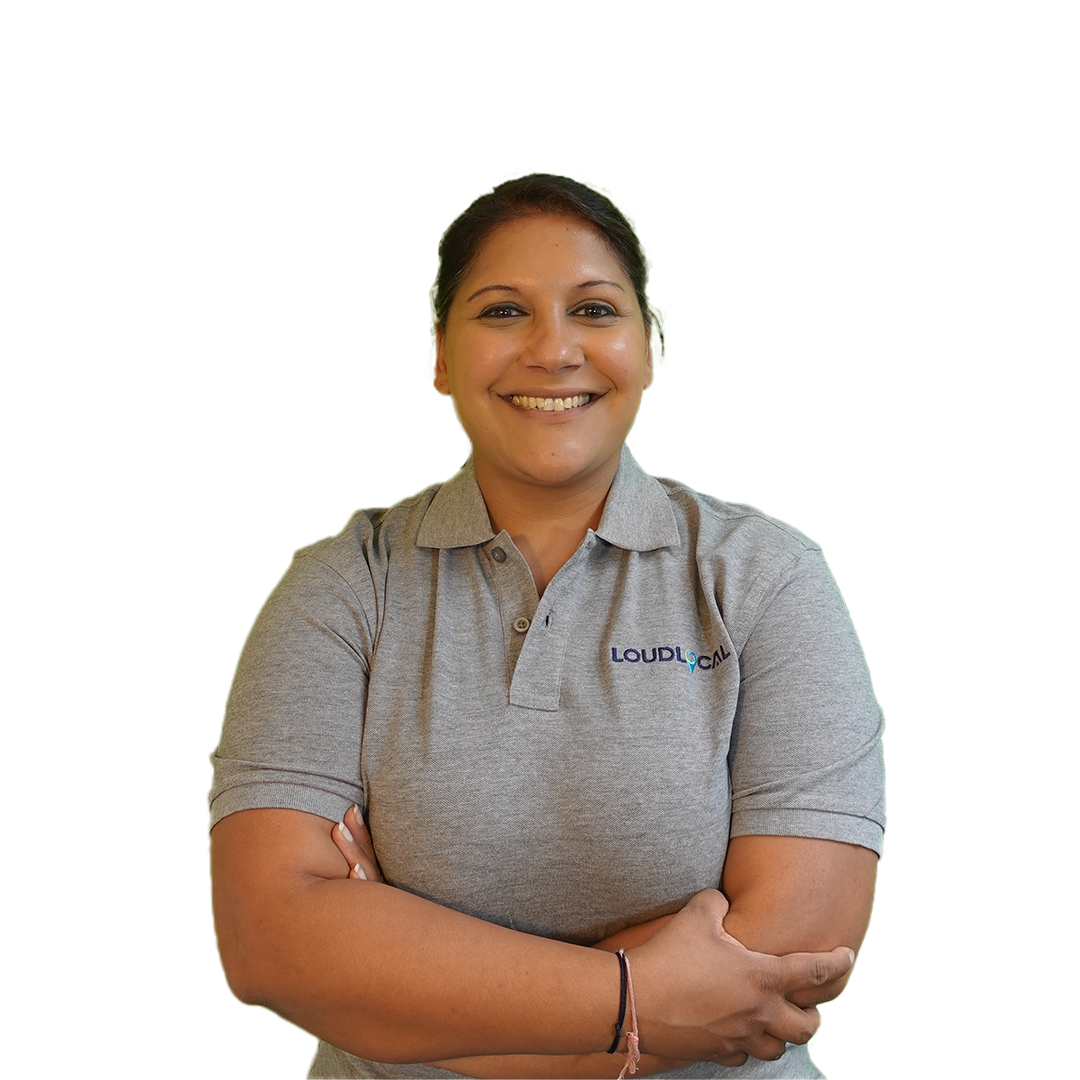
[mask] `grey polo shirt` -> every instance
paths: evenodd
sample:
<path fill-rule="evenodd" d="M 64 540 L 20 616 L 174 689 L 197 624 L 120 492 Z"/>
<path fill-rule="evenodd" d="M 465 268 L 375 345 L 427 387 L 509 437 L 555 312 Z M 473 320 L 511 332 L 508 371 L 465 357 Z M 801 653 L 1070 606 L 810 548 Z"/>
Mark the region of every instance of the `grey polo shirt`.
<path fill-rule="evenodd" d="M 600 522 L 539 598 L 527 564 L 505 531 L 495 535 L 471 467 L 388 510 L 360 511 L 340 535 L 301 550 L 256 621 L 241 658 L 215 762 L 212 821 L 249 807 L 290 807 L 338 820 L 354 800 L 365 809 L 386 881 L 453 908 L 519 930 L 589 944 L 632 923 L 677 910 L 697 890 L 718 885 L 730 835 L 761 834 L 829 838 L 880 850 L 884 822 L 881 718 L 855 632 L 819 548 L 795 530 L 746 506 L 729 504 L 643 473 L 625 449 Z"/>

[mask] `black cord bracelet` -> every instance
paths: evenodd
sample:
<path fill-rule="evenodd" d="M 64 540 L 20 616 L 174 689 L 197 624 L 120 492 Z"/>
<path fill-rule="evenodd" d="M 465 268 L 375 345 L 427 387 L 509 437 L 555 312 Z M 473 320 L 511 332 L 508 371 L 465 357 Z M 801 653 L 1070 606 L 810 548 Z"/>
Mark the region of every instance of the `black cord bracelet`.
<path fill-rule="evenodd" d="M 620 965 L 620 1004 L 618 1018 L 615 1028 L 615 1038 L 607 1054 L 615 1054 L 622 1036 L 622 1028 L 626 1014 L 628 975 L 627 962 L 621 950 L 616 954 Z"/>

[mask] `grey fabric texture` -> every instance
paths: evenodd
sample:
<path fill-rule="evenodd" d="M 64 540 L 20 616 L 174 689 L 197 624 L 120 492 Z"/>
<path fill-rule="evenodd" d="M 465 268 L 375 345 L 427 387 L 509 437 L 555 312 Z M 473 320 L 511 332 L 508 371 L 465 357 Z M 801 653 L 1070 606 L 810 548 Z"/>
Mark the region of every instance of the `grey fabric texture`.
<path fill-rule="evenodd" d="M 249 807 L 292 807 L 338 821 L 353 801 L 363 807 L 387 882 L 462 912 L 521 931 L 589 945 L 628 925 L 678 910 L 697 890 L 718 886 L 729 837 L 760 834 L 825 838 L 881 850 L 884 823 L 882 721 L 854 628 L 819 548 L 797 531 L 746 506 L 729 504 L 643 473 L 626 449 L 600 521 L 539 598 L 527 564 L 505 532 L 495 535 L 471 467 L 393 508 L 358 512 L 341 534 L 300 551 L 255 623 L 238 668 L 214 765 L 212 822 Z M 321 1045 L 314 1067 L 318 1076 L 441 1076 L 442 1070 L 373 1064 Z M 817 1077 L 804 1047 L 793 1047 L 779 1063 L 750 1062 L 736 1070 L 705 1064 L 677 1076 Z"/>

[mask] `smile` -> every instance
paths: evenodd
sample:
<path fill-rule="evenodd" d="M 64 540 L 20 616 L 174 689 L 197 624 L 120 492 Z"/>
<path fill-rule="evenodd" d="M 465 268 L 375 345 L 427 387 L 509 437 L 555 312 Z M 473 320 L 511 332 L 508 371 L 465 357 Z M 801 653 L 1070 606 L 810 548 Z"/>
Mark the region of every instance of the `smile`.
<path fill-rule="evenodd" d="M 517 395 L 511 396 L 510 401 L 514 406 L 524 409 L 539 411 L 565 411 L 579 407 L 589 403 L 594 396 L 590 394 L 582 394 L 564 398 L 536 397 Z"/>

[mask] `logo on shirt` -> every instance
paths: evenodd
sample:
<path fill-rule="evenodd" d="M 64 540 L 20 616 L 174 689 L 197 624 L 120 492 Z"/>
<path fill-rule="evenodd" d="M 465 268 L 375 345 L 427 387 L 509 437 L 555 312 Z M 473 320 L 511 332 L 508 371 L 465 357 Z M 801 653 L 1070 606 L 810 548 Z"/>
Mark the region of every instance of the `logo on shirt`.
<path fill-rule="evenodd" d="M 647 663 L 676 661 L 686 665 L 691 675 L 697 670 L 710 670 L 718 666 L 731 655 L 722 646 L 711 654 L 699 653 L 689 650 L 684 655 L 680 646 L 657 646 L 650 649 L 622 648 L 621 653 L 618 647 L 611 647 L 611 660 L 615 663 Z"/>

